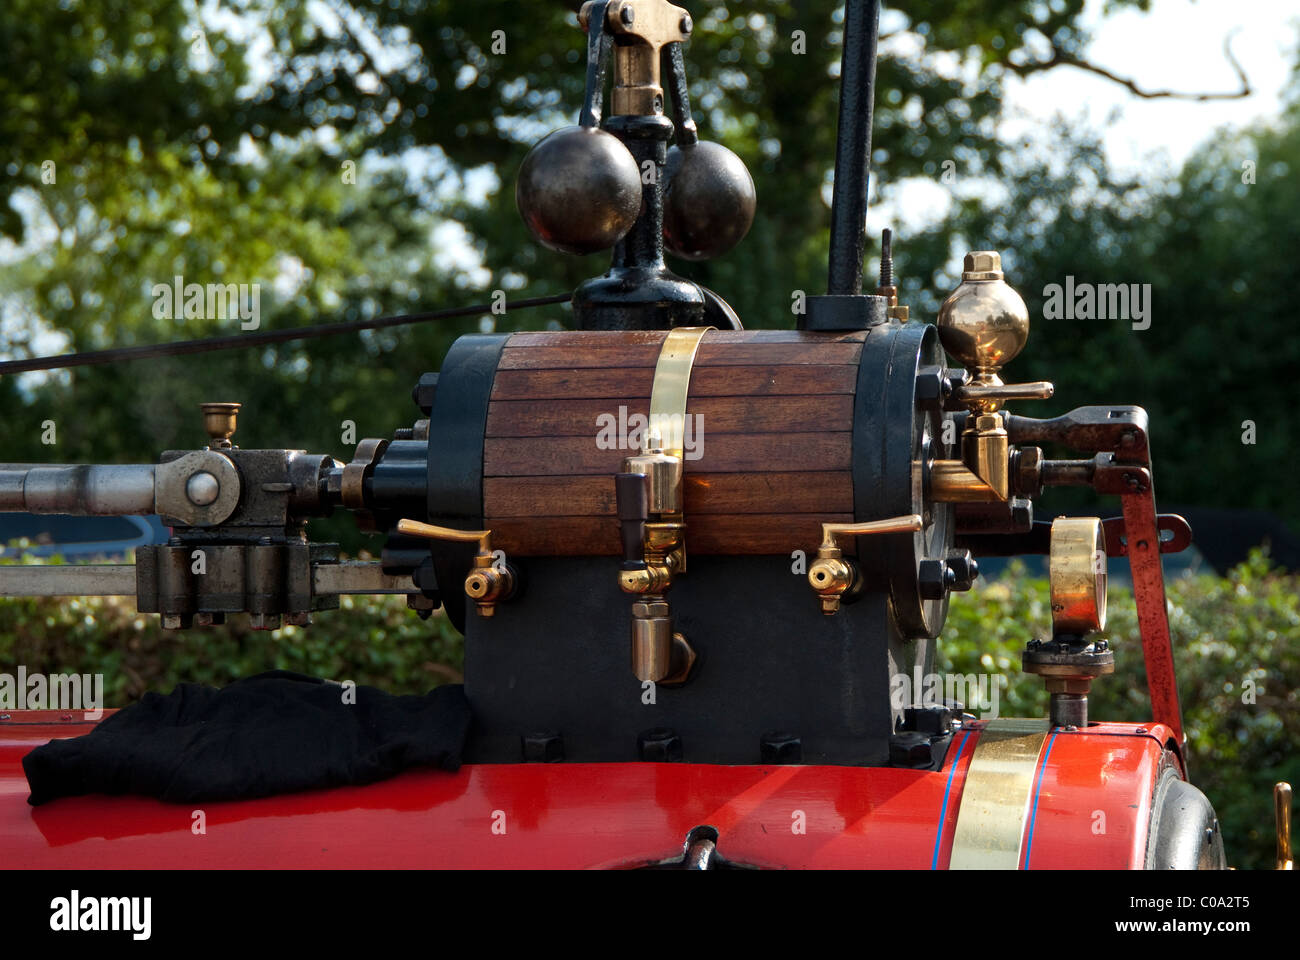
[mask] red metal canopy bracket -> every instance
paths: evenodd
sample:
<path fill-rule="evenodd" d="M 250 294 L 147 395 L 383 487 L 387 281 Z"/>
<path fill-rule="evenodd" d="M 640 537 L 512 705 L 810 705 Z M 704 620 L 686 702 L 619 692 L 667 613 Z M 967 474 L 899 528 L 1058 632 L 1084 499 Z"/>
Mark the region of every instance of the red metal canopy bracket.
<path fill-rule="evenodd" d="M 1180 747 L 1185 743 L 1176 679 L 1161 560 L 1161 522 L 1156 513 L 1146 412 L 1139 406 L 1121 405 L 1079 407 L 1062 416 L 1045 420 L 1008 416 L 1005 423 L 1012 443 L 1059 443 L 1077 450 L 1100 453 L 1092 483 L 1099 492 L 1120 495 L 1124 526 L 1123 539 L 1130 566 L 1154 721 L 1166 724 L 1173 732 Z M 1190 541 L 1190 531 L 1179 517 L 1181 525 L 1166 521 L 1173 541 Z M 1108 546 L 1113 529 L 1107 531 Z"/>
<path fill-rule="evenodd" d="M 1185 743 L 1175 671 L 1160 551 L 1160 534 L 1157 521 L 1153 487 L 1149 484 L 1144 491 L 1121 495 L 1121 500 L 1126 532 L 1125 536 L 1154 721 L 1170 726 L 1180 747 Z"/>

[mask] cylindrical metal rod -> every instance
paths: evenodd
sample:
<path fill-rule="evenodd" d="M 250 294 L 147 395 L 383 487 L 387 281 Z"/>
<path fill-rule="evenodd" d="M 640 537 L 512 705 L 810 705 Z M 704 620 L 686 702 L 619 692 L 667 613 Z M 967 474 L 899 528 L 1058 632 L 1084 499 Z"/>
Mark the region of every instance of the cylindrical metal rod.
<path fill-rule="evenodd" d="M 155 512 L 155 469 L 153 465 L 93 465 L 87 464 L 0 470 L 0 512 L 28 512 L 38 514 L 65 514 L 78 516 L 151 514 Z"/>
<path fill-rule="evenodd" d="M 831 222 L 828 293 L 834 295 L 857 295 L 861 293 L 865 236 L 879 17 L 879 0 L 846 0 L 844 17 L 840 96 Z"/>
<path fill-rule="evenodd" d="M 1080 729 L 1086 728 L 1088 724 L 1088 694 L 1052 692 L 1049 698 L 1049 719 L 1052 727 L 1074 727 Z"/>

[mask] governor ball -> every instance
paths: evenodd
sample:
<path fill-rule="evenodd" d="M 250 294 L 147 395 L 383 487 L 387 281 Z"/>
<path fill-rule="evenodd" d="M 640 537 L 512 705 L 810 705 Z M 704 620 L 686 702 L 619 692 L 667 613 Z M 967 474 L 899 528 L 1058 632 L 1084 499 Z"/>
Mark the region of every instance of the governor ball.
<path fill-rule="evenodd" d="M 532 148 L 521 165 L 516 186 L 516 203 L 523 219 L 537 239 L 547 247 L 564 253 L 586 254 L 610 248 L 623 238 L 637 219 L 642 205 L 642 185 L 638 165 L 628 149 L 613 135 L 598 128 L 570 126 L 551 133 Z"/>
<path fill-rule="evenodd" d="M 696 143 L 673 147 L 669 150 L 664 175 L 664 241 L 670 253 L 688 260 L 707 260 L 724 254 L 742 240 L 752 224 L 756 206 L 756 192 L 752 178 L 742 160 L 726 147 L 716 143 L 701 141 Z"/>

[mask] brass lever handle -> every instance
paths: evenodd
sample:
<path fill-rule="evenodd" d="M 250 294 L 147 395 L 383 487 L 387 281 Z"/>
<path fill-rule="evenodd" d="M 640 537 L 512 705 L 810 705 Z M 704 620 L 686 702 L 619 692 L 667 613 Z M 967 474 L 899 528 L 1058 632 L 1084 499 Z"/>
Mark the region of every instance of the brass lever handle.
<path fill-rule="evenodd" d="M 1014 383 L 984 384 L 973 382 L 961 385 L 955 389 L 953 397 L 958 403 L 972 405 L 978 402 L 993 400 L 1002 401 L 1016 399 L 1050 399 L 1054 393 L 1054 384 L 1048 381 L 1034 381 L 1023 383 Z"/>
<path fill-rule="evenodd" d="M 836 537 L 913 532 L 923 529 L 922 516 L 914 514 L 879 520 L 856 523 L 822 523 L 822 542 L 818 549 L 816 561 L 810 565 L 807 576 L 810 585 L 821 601 L 823 613 L 831 616 L 839 610 L 842 599 L 859 585 L 859 572 L 856 564 L 844 558 Z"/>
<path fill-rule="evenodd" d="M 480 552 L 491 553 L 490 544 L 491 530 L 474 531 L 470 530 L 459 530 L 407 519 L 400 519 L 397 526 L 398 532 L 410 536 L 459 542 L 478 543 Z"/>
<path fill-rule="evenodd" d="M 464 592 L 474 601 L 481 617 L 493 617 L 497 603 L 508 599 L 515 590 L 516 576 L 507 564 L 497 563 L 491 547 L 491 530 L 459 530 L 401 518 L 397 525 L 398 532 L 406 535 L 455 542 L 476 543 L 478 547 L 474 560 L 474 567 L 464 580 Z"/>

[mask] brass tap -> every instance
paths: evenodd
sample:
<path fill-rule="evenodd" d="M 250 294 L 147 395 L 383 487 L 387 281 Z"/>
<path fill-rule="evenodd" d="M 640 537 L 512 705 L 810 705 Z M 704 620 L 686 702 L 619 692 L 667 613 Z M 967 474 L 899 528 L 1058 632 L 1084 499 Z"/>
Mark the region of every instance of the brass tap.
<path fill-rule="evenodd" d="M 402 518 L 397 525 L 398 532 L 406 535 L 455 542 L 476 543 L 478 547 L 470 573 L 466 576 L 463 587 L 467 597 L 474 601 L 480 615 L 485 618 L 494 617 L 496 604 L 509 599 L 514 592 L 517 581 L 514 571 L 505 562 L 499 562 L 491 547 L 491 530 L 458 530 Z"/>
<path fill-rule="evenodd" d="M 633 671 L 639 681 L 669 684 L 684 682 L 695 661 L 695 653 L 682 635 L 673 631 L 673 616 L 665 595 L 675 576 L 686 571 L 685 524 L 681 510 L 681 459 L 656 450 L 624 459 L 623 471 L 615 480 L 624 544 L 624 562 L 618 574 L 619 587 L 633 596 L 631 628 L 631 659 Z"/>
<path fill-rule="evenodd" d="M 846 560 L 836 538 L 848 536 L 912 532 L 922 529 L 923 519 L 916 514 L 859 523 L 822 523 L 822 541 L 817 552 L 817 559 L 810 565 L 807 576 L 811 587 L 820 600 L 824 614 L 832 615 L 838 612 L 842 601 L 853 599 L 862 586 L 858 568 L 852 560 Z"/>

